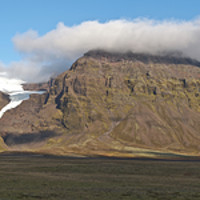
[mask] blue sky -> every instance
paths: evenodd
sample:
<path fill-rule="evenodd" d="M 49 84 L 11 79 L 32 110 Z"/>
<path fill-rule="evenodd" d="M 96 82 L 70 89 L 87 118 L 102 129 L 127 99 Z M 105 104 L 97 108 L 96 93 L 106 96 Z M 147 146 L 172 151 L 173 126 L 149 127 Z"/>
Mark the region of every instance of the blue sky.
<path fill-rule="evenodd" d="M 68 26 L 72 26 L 88 20 L 97 20 L 101 22 L 117 19 L 126 19 L 131 20 L 135 18 L 142 17 L 159 20 L 175 19 L 176 20 L 192 20 L 200 15 L 200 0 L 0 0 L 0 60 L 6 64 L 12 61 L 20 59 L 20 55 L 14 48 L 12 38 L 18 33 L 23 33 L 31 29 L 38 31 L 39 35 L 42 35 L 55 28 L 59 21 Z"/>

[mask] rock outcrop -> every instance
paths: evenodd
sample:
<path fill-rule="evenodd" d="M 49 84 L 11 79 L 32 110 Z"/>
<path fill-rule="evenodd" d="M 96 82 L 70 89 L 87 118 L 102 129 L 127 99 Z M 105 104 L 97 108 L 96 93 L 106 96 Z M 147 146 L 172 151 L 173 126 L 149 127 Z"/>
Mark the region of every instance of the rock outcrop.
<path fill-rule="evenodd" d="M 194 155 L 199 155 L 200 147 L 200 62 L 186 58 L 167 56 L 157 56 L 128 53 L 126 54 L 110 53 L 102 51 L 91 51 L 86 54 L 75 62 L 70 69 L 49 82 L 49 88 L 45 94 L 41 95 L 32 95 L 28 101 L 24 101 L 20 106 L 6 113 L 0 121 L 0 134 L 11 150 L 18 149 L 44 152 L 48 153 L 68 155 L 92 155 L 119 156 L 153 156 L 173 154 Z M 31 141 L 29 135 L 31 135 Z"/>
<path fill-rule="evenodd" d="M 9 101 L 9 96 L 1 92 L 0 93 L 0 110 L 7 104 L 8 104 L 10 100 Z"/>

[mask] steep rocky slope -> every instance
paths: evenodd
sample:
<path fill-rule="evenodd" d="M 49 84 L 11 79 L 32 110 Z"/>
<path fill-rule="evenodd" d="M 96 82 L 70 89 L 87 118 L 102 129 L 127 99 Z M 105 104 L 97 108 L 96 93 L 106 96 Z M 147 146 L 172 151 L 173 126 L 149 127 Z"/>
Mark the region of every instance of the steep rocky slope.
<path fill-rule="evenodd" d="M 0 111 L 8 102 L 9 104 L 9 96 L 1 92 L 0 93 Z"/>
<path fill-rule="evenodd" d="M 4 94 L 5 93 L 0 92 L 0 110 L 7 104 L 9 103 L 9 96 Z M 6 147 L 2 138 L 0 136 L 0 152 L 6 149 L 4 148 Z"/>
<path fill-rule="evenodd" d="M 18 107 L 6 113 L 0 121 L 0 134 L 4 139 L 5 142 L 11 150 L 25 150 L 38 151 L 57 154 L 74 155 L 98 155 L 121 156 L 152 156 L 172 153 L 190 155 L 199 155 L 200 145 L 200 63 L 194 60 L 186 58 L 167 56 L 155 56 L 129 53 L 123 54 L 100 51 L 91 51 L 86 54 L 75 62 L 70 69 L 48 83 L 49 87 L 47 93 L 40 95 L 32 95 L 29 101 L 25 101 Z"/>

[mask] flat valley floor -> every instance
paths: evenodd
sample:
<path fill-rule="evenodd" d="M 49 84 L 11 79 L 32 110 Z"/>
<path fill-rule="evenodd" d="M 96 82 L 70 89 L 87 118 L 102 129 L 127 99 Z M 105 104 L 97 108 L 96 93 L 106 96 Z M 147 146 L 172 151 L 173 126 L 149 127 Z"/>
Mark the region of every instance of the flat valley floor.
<path fill-rule="evenodd" d="M 174 200 L 200 200 L 200 161 L 196 160 L 172 161 L 137 159 L 88 158 L 81 158 L 59 157 L 25 154 L 0 154 L 0 200 L 33 200 L 37 199 L 52 200 L 86 200 L 101 200 L 105 199 L 112 200 Z"/>

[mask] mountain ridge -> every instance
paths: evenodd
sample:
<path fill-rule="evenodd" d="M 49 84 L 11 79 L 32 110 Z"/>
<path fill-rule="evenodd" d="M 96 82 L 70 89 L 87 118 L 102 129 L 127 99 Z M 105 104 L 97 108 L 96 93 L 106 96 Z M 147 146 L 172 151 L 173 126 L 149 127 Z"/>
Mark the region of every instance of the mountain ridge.
<path fill-rule="evenodd" d="M 103 50 L 91 50 L 84 54 L 85 57 L 92 57 L 97 59 L 100 58 L 106 58 L 113 62 L 120 61 L 128 60 L 133 61 L 140 61 L 146 64 L 151 63 L 173 64 L 184 64 L 196 66 L 200 67 L 200 62 L 196 60 L 189 57 L 186 57 L 182 55 L 179 53 L 169 53 L 171 52 L 165 53 L 161 53 L 160 55 L 156 55 L 145 53 L 138 53 L 130 52 L 132 51 L 122 53 L 118 52 L 111 52 Z"/>

